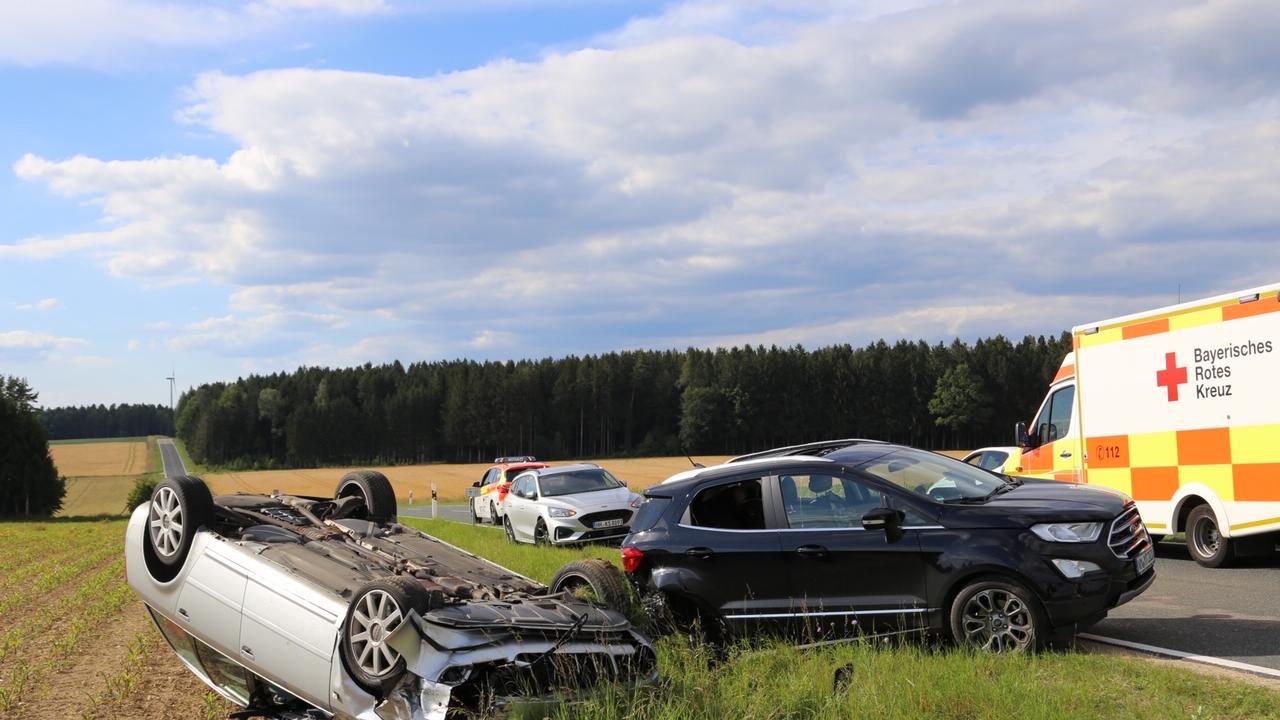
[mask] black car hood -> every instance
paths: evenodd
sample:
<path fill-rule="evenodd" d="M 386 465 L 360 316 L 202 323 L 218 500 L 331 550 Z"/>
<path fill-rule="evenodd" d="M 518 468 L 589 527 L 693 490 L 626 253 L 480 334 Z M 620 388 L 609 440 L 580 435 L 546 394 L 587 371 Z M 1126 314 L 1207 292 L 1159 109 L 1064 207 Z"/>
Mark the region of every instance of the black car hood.
<path fill-rule="evenodd" d="M 1025 527 L 1038 522 L 1108 520 L 1120 515 L 1129 501 L 1128 497 L 1117 491 L 1093 486 L 1053 481 L 1027 481 L 1017 487 L 999 494 L 983 504 L 948 505 L 943 515 L 943 524 L 954 527 Z"/>

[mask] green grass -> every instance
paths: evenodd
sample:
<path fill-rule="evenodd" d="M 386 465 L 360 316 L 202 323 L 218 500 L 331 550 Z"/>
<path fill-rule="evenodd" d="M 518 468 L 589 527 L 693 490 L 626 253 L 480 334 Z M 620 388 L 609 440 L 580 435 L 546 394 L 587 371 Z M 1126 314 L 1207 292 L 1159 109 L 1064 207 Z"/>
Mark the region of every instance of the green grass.
<path fill-rule="evenodd" d="M 636 690 L 611 687 L 580 701 L 550 711 L 556 719 L 643 720 L 682 720 L 698 718 L 777 719 L 969 720 L 1023 718 L 1041 720 L 1088 718 L 1182 718 L 1186 720 L 1280 718 L 1280 692 L 1236 680 L 1222 679 L 1147 660 L 1081 652 L 1051 652 L 1030 656 L 994 656 L 908 642 L 887 643 L 863 640 L 802 650 L 780 641 L 765 639 L 733 647 L 726 662 L 713 661 L 712 650 L 676 636 L 658 641 L 661 679 L 657 685 Z M 509 544 L 499 528 L 446 521 L 405 518 L 403 522 L 545 583 L 562 564 L 585 557 L 602 557 L 620 564 L 619 549 L 600 545 L 576 549 Z M 849 683 L 836 688 L 835 675 L 840 668 L 849 668 Z"/>
<path fill-rule="evenodd" d="M 543 583 L 548 583 L 556 571 L 566 563 L 585 558 L 598 557 L 608 559 L 621 567 L 621 556 L 618 548 L 600 545 L 589 545 L 582 547 L 545 547 L 526 544 L 510 544 L 501 528 L 488 525 L 473 525 L 446 520 L 436 520 L 402 517 L 401 522 L 448 542 Z"/>
<path fill-rule="evenodd" d="M 188 452 L 183 442 L 175 437 L 173 441 L 177 449 L 188 474 L 193 475 L 202 475 L 206 473 L 211 472 L 211 468 L 194 462 Z"/>

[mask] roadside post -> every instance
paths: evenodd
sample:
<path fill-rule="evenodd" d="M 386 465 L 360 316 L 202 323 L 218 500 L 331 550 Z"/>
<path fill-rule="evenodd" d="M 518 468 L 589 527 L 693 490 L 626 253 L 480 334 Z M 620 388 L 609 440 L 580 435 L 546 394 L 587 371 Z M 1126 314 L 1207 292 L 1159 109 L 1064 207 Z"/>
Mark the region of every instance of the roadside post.
<path fill-rule="evenodd" d="M 437 496 L 437 487 L 436 483 L 431 483 L 431 516 L 433 520 L 437 518 L 438 507 Z"/>

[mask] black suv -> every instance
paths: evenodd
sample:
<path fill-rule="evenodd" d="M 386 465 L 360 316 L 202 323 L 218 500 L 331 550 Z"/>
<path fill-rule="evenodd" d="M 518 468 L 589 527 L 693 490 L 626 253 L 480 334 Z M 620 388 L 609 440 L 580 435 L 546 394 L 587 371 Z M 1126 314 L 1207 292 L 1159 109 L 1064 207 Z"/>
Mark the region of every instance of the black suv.
<path fill-rule="evenodd" d="M 1132 501 L 1119 493 L 1088 486 L 1005 477 L 932 452 L 875 441 L 843 440 L 789 447 L 737 458 L 717 467 L 688 471 L 649 489 L 622 549 L 625 568 L 646 603 L 668 609 L 679 624 L 700 620 L 703 628 L 716 634 L 778 624 L 826 632 L 916 630 L 940 631 L 962 644 L 998 651 L 1033 649 L 1104 617 L 1109 610 L 1141 594 L 1154 580 L 1153 546 Z"/>

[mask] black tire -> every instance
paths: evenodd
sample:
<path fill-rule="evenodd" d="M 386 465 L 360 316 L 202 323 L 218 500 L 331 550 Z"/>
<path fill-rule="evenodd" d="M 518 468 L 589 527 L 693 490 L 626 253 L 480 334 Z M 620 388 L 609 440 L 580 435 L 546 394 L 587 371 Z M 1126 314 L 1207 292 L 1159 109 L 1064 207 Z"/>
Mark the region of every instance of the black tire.
<path fill-rule="evenodd" d="M 1186 545 L 1190 555 L 1200 565 L 1211 568 L 1226 567 L 1235 560 L 1235 548 L 1232 540 L 1221 536 L 1218 521 L 1210 505 L 1200 505 L 1192 510 L 1187 519 L 1185 529 Z"/>
<path fill-rule="evenodd" d="M 499 517 L 497 513 L 496 507 L 496 503 L 491 500 L 490 503 L 490 514 L 489 518 L 491 523 L 496 526 L 499 524 Z"/>
<path fill-rule="evenodd" d="M 347 473 L 339 482 L 334 493 L 335 498 L 358 496 L 363 499 L 365 508 L 363 512 L 359 511 L 352 513 L 349 517 L 368 520 L 382 524 L 393 522 L 397 519 L 398 509 L 394 491 L 388 479 L 380 472 L 369 470 L 358 470 Z"/>
<path fill-rule="evenodd" d="M 589 558 L 568 563 L 559 569 L 553 577 L 549 586 L 551 593 L 568 592 L 574 593 L 588 588 L 598 603 L 606 607 L 629 615 L 633 606 L 633 594 L 625 578 L 617 567 L 605 560 L 597 558 Z"/>
<path fill-rule="evenodd" d="M 477 513 L 475 509 L 475 505 L 474 500 L 468 500 L 468 506 L 472 524 L 474 525 L 481 523 Z"/>
<path fill-rule="evenodd" d="M 422 614 L 443 604 L 443 596 L 438 592 L 427 591 L 421 584 L 407 577 L 392 576 L 375 580 L 365 584 L 355 593 L 343 623 L 340 643 L 340 652 L 344 666 L 353 680 L 366 691 L 381 698 L 393 687 L 405 669 L 405 662 L 398 652 L 384 644 L 385 637 L 395 630 L 411 610 Z M 394 607 L 389 607 L 386 603 L 394 603 Z"/>
<path fill-rule="evenodd" d="M 546 525 L 543 519 L 539 518 L 535 526 L 534 533 L 534 545 L 548 545 L 552 544 Z"/>
<path fill-rule="evenodd" d="M 214 505 L 210 490 L 201 478 L 190 476 L 178 476 L 161 480 L 152 493 L 144 542 L 149 555 L 164 569 L 176 569 L 182 566 L 189 552 L 195 532 L 200 527 L 209 523 L 213 516 Z"/>
<path fill-rule="evenodd" d="M 504 518 L 504 522 L 503 522 L 505 534 L 507 539 L 510 544 L 515 544 L 518 542 L 515 536 L 513 527 L 509 518 Z"/>
<path fill-rule="evenodd" d="M 953 600 L 949 615 L 951 635 L 956 644 L 970 649 L 997 653 L 1030 652 L 1042 649 L 1049 642 L 1051 633 L 1047 616 L 1040 601 L 1032 591 L 1016 582 L 1002 578 L 986 578 L 974 581 L 962 588 Z"/>

